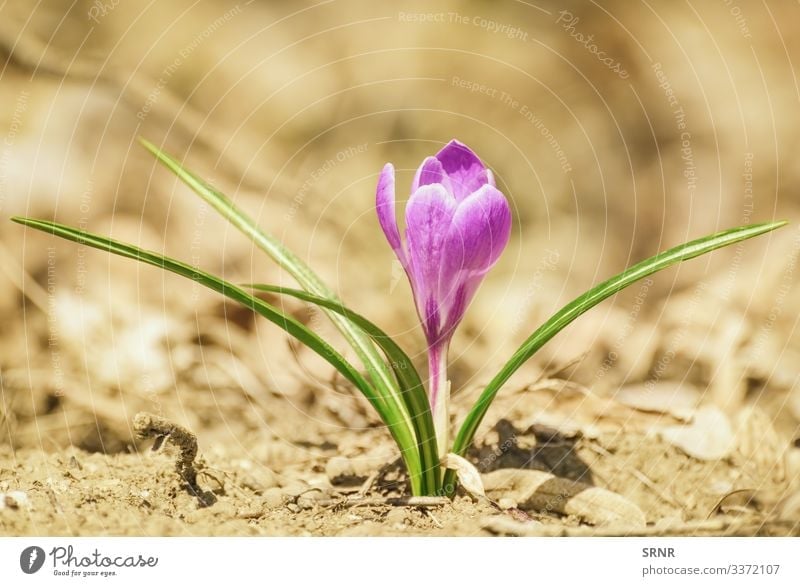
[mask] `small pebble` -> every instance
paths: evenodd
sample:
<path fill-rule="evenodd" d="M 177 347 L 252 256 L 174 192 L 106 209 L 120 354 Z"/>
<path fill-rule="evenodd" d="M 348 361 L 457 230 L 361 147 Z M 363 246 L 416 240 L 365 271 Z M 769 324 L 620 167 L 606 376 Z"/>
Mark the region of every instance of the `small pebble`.
<path fill-rule="evenodd" d="M 309 486 L 307 483 L 300 480 L 290 480 L 282 487 L 283 493 L 291 497 L 297 497 L 309 490 Z"/>
<path fill-rule="evenodd" d="M 385 517 L 385 522 L 390 525 L 397 525 L 395 524 L 403 525 L 407 518 L 407 511 L 402 507 L 394 507 L 389 510 Z"/>
<path fill-rule="evenodd" d="M 513 499 L 508 497 L 504 497 L 499 499 L 497 503 L 501 510 L 505 510 L 514 509 L 518 507 L 518 503 Z"/>
<path fill-rule="evenodd" d="M 284 492 L 280 488 L 272 487 L 263 492 L 263 499 L 264 505 L 269 509 L 276 509 L 284 506 L 285 502 Z"/>
<path fill-rule="evenodd" d="M 242 459 L 234 462 L 236 464 L 237 464 L 240 469 L 245 470 L 251 470 L 253 467 L 253 462 L 250 460 Z"/>
<path fill-rule="evenodd" d="M 328 460 L 325 467 L 325 472 L 330 482 L 334 484 L 354 478 L 356 474 L 354 467 L 350 459 L 340 456 L 336 456 Z"/>
<path fill-rule="evenodd" d="M 257 519 L 263 516 L 264 513 L 262 508 L 254 506 L 248 506 L 244 507 L 240 507 L 237 511 L 236 518 L 245 519 Z"/>
<path fill-rule="evenodd" d="M 262 468 L 249 471 L 244 471 L 239 473 L 239 481 L 241 485 L 257 493 L 262 492 L 267 489 L 278 486 L 278 478 L 276 474 L 267 468 Z"/>
<path fill-rule="evenodd" d="M 0 494 L 0 509 L 7 507 L 7 508 L 14 509 L 26 508 L 29 504 L 28 495 L 22 491 L 12 491 L 5 494 Z"/>
<path fill-rule="evenodd" d="M 303 509 L 309 509 L 314 507 L 322 500 L 329 498 L 327 491 L 321 490 L 309 490 L 309 491 L 299 496 L 298 497 L 296 503 Z"/>
<path fill-rule="evenodd" d="M 215 517 L 231 518 L 236 516 L 237 510 L 234 504 L 228 500 L 224 499 L 220 499 L 213 505 L 215 506 L 209 508 L 209 509 Z"/>
<path fill-rule="evenodd" d="M 305 510 L 314 508 L 316 504 L 316 499 L 312 498 L 311 499 L 311 495 L 303 495 L 297 498 L 296 504 L 299 508 Z"/>
<path fill-rule="evenodd" d="M 266 467 L 262 467 L 257 469 L 254 475 L 260 483 L 263 488 L 265 489 L 278 486 L 279 482 L 279 476 L 272 470 Z"/>

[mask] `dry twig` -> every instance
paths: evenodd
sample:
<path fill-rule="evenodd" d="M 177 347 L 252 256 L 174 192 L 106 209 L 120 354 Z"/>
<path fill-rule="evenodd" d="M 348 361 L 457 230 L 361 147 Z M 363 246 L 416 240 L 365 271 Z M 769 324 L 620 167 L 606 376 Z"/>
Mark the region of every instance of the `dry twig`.
<path fill-rule="evenodd" d="M 197 482 L 197 470 L 195 466 L 195 460 L 198 451 L 197 438 L 191 431 L 162 417 L 146 412 L 139 412 L 133 419 L 134 428 L 140 439 L 154 437 L 153 451 L 159 451 L 166 439 L 180 450 L 180 455 L 176 461 L 176 471 L 181 479 L 185 481 L 190 493 L 197 498 L 202 506 L 209 506 L 216 502 L 216 497 L 209 491 L 203 491 Z"/>

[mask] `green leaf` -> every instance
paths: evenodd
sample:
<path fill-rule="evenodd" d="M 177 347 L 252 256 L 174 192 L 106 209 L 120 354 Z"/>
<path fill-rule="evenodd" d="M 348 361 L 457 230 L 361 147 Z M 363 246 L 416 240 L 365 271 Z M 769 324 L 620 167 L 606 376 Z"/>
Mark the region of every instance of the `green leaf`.
<path fill-rule="evenodd" d="M 27 218 L 13 217 L 13 221 L 72 241 L 145 263 L 185 277 L 236 301 L 266 318 L 318 354 L 360 390 L 377 411 L 390 430 L 409 467 L 415 466 L 418 471 L 420 467 L 418 447 L 413 434 L 408 428 L 404 414 L 390 404 L 384 402 L 367 380 L 342 356 L 324 340 L 301 323 L 235 285 L 190 265 L 153 252 L 91 233 L 52 222 Z M 410 474 L 415 495 L 422 491 L 419 475 Z"/>
<path fill-rule="evenodd" d="M 262 230 L 250 217 L 225 195 L 186 168 L 176 159 L 145 139 L 139 138 L 141 144 L 182 181 L 240 231 L 247 236 L 279 265 L 292 275 L 305 290 L 320 297 L 337 300 L 335 295 L 312 270 L 309 266 L 287 249 L 277 240 Z M 392 388 L 392 382 L 385 364 L 368 338 L 347 320 L 334 313 L 330 317 L 363 361 L 369 373 L 379 379 L 383 387 Z"/>
<path fill-rule="evenodd" d="M 462 456 L 471 443 L 479 426 L 497 393 L 510 377 L 548 341 L 578 317 L 604 300 L 639 280 L 678 263 L 735 243 L 757 236 L 784 226 L 787 222 L 781 221 L 739 227 L 707 236 L 673 248 L 640 262 L 621 273 L 592 288 L 563 307 L 534 332 L 519 348 L 489 383 L 467 415 L 456 437 L 452 452 Z M 455 477 L 449 470 L 444 479 L 444 490 L 451 494 L 455 487 Z"/>
<path fill-rule="evenodd" d="M 238 208 L 232 200 L 186 168 L 176 159 L 145 139 L 140 138 L 140 143 L 166 167 L 240 231 L 247 236 L 277 263 L 296 279 L 303 289 L 320 297 L 338 301 L 336 296 L 312 270 L 309 266 L 287 249 L 277 240 L 265 232 L 242 210 Z M 400 392 L 387 367 L 369 337 L 345 318 L 330 310 L 326 310 L 328 316 L 354 350 L 362 362 L 378 393 L 379 399 L 402 414 L 409 433 L 413 433 L 411 415 L 407 411 L 405 402 L 400 398 Z M 419 474 L 419 470 L 407 466 L 411 478 Z"/>
<path fill-rule="evenodd" d="M 385 332 L 371 321 L 347 308 L 340 302 L 320 297 L 300 290 L 263 284 L 249 284 L 243 286 L 257 290 L 290 296 L 317 305 L 335 312 L 349 320 L 372 338 L 385 354 L 401 388 L 401 395 L 411 416 L 418 440 L 422 463 L 424 482 L 431 492 L 437 492 L 439 482 L 439 466 L 436 437 L 430 406 L 422 381 L 410 358 Z"/>

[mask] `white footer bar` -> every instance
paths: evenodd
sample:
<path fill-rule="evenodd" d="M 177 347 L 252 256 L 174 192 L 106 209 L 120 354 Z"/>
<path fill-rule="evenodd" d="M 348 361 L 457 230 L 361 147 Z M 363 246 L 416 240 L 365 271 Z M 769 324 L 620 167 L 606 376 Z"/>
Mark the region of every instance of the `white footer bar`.
<path fill-rule="evenodd" d="M 106 538 L 23 538 L 0 538 L 0 582 L 4 584 L 108 584 L 113 586 L 174 583 L 231 584 L 322 584 L 326 586 L 371 584 L 380 586 L 430 584 L 446 580 L 453 584 L 574 584 L 578 583 L 595 584 L 721 584 L 800 585 L 800 538 Z"/>

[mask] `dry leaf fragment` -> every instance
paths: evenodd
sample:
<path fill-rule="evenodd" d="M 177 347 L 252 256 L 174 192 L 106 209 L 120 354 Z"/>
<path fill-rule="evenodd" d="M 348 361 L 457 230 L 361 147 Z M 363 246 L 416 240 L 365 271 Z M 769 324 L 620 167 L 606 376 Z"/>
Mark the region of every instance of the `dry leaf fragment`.
<path fill-rule="evenodd" d="M 780 519 L 791 521 L 800 521 L 800 491 L 798 491 L 788 495 L 779 502 L 776 508 L 776 513 Z"/>
<path fill-rule="evenodd" d="M 691 424 L 668 426 L 657 432 L 667 442 L 679 448 L 687 454 L 700 460 L 715 460 L 723 458 L 730 454 L 735 445 L 733 430 L 727 415 L 715 406 L 703 406 L 696 411 Z"/>
<path fill-rule="evenodd" d="M 517 502 L 520 509 L 542 512 L 553 512 L 565 515 L 572 515 L 589 524 L 607 526 L 613 525 L 640 529 L 646 525 L 645 515 L 635 504 L 620 495 L 605 489 L 557 477 L 549 473 L 533 470 L 501 469 L 484 475 L 483 483 L 489 497 L 496 501 L 502 498 L 509 498 Z"/>
<path fill-rule="evenodd" d="M 480 474 L 475 466 L 462 457 L 452 453 L 448 453 L 445 457 L 443 463 L 447 469 L 455 470 L 460 484 L 470 494 L 475 497 L 482 498 L 486 498 L 486 496 Z"/>
<path fill-rule="evenodd" d="M 622 404 L 640 411 L 668 414 L 678 419 L 689 420 L 701 397 L 700 390 L 690 384 L 665 381 L 661 381 L 653 384 L 639 384 L 627 385 L 618 391 L 614 398 Z"/>
<path fill-rule="evenodd" d="M 789 410 L 792 414 L 796 420 L 800 421 L 800 386 L 795 386 L 792 390 L 787 398 Z"/>
<path fill-rule="evenodd" d="M 766 484 L 769 478 L 777 483 L 783 482 L 787 476 L 784 456 L 790 439 L 777 432 L 773 424 L 773 418 L 760 408 L 754 405 L 748 405 L 735 414 L 734 421 L 736 427 L 735 440 L 735 450 L 754 472 Z"/>
<path fill-rule="evenodd" d="M 1 510 L 7 507 L 11 509 L 29 509 L 31 506 L 27 493 L 23 491 L 11 491 L 7 493 L 0 493 L 0 510 Z"/>

